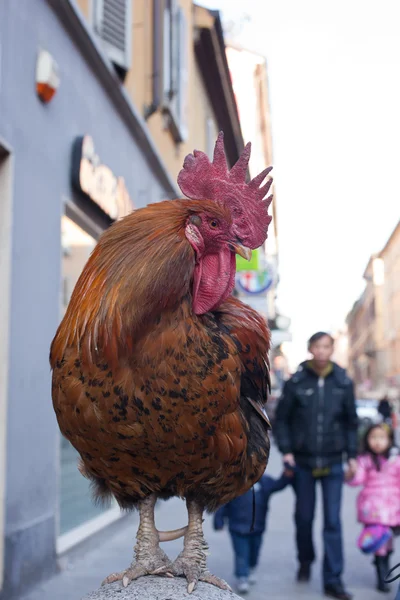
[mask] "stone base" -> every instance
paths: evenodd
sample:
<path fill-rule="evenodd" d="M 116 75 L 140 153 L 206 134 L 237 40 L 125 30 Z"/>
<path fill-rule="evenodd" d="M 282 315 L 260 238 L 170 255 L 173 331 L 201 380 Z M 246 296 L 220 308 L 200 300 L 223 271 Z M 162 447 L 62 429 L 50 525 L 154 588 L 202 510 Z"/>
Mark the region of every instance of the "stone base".
<path fill-rule="evenodd" d="M 189 595 L 187 591 L 187 581 L 183 578 L 173 578 L 175 579 L 147 576 L 132 582 L 127 588 L 123 588 L 120 582 L 105 586 L 81 599 L 82 600 L 239 600 L 238 596 L 231 592 L 220 589 L 212 585 L 200 582 L 197 586 L 193 593 Z M 71 598 L 71 600 L 79 600 L 76 598 Z"/>

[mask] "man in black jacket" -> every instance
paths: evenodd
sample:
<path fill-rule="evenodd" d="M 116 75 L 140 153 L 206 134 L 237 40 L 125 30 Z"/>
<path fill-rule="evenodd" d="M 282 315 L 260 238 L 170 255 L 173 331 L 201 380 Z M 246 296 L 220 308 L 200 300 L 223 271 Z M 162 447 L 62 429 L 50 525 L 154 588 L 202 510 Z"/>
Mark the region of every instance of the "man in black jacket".
<path fill-rule="evenodd" d="M 310 338 L 308 348 L 314 359 L 302 363 L 295 374 L 286 382 L 277 408 L 274 433 L 285 463 L 296 467 L 294 486 L 296 497 L 295 524 L 299 564 L 298 581 L 310 580 L 310 567 L 315 558 L 312 536 L 312 527 L 314 518 L 316 482 L 321 481 L 323 497 L 324 519 L 324 550 L 323 579 L 325 594 L 330 597 L 346 600 L 353 598 L 342 585 L 343 555 L 340 515 L 343 475 L 343 459 L 346 454 L 349 470 L 355 474 L 357 464 L 355 460 L 357 452 L 357 427 L 358 423 L 352 382 L 341 367 L 330 361 L 334 348 L 334 339 L 326 332 L 318 332 Z"/>

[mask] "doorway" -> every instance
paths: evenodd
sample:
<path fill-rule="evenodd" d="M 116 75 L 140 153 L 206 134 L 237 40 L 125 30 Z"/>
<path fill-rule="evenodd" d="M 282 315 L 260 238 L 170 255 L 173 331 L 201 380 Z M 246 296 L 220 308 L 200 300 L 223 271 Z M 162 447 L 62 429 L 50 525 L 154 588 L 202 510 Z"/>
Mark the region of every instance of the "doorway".
<path fill-rule="evenodd" d="M 2 589 L 4 560 L 4 538 L 5 504 L 6 467 L 6 440 L 8 376 L 10 297 L 12 217 L 12 155 L 0 141 L 0 287 L 1 291 L 0 296 L 0 589 Z"/>

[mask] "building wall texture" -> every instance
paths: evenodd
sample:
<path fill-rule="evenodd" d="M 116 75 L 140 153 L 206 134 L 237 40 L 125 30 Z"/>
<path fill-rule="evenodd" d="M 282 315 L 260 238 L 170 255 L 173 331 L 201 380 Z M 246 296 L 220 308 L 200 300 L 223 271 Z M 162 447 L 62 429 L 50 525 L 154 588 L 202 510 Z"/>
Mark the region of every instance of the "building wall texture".
<path fill-rule="evenodd" d="M 355 304 L 347 319 L 349 335 L 349 363 L 351 372 L 360 388 L 360 393 L 366 390 L 377 396 L 388 394 L 393 398 L 400 398 L 400 222 L 388 240 L 385 246 L 379 254 L 371 257 L 364 274 L 366 285 L 364 292 Z"/>
<path fill-rule="evenodd" d="M 385 306 L 384 323 L 384 334 L 387 346 L 387 375 L 400 389 L 400 223 L 399 223 L 387 243 L 381 254 L 384 262 L 384 302 Z"/>
<path fill-rule="evenodd" d="M 166 123 L 162 110 L 157 110 L 148 119 L 146 123 L 153 140 L 163 158 L 170 176 L 175 180 L 181 168 L 185 156 L 195 148 L 210 153 L 210 141 L 215 142 L 218 132 L 218 124 L 204 85 L 196 59 L 194 49 L 194 39 L 196 35 L 196 11 L 204 11 L 211 28 L 215 18 L 205 9 L 194 6 L 193 0 L 179 0 L 179 5 L 183 11 L 186 23 L 185 50 L 187 65 L 187 89 L 186 93 L 188 101 L 187 118 L 188 123 L 186 139 L 181 144 L 176 143 Z M 153 27 L 153 16 L 154 3 L 147 0 L 132 0 L 131 5 L 132 22 L 131 27 L 131 66 L 125 78 L 124 85 L 127 93 L 142 116 L 153 101 L 152 87 L 154 74 L 153 55 L 154 50 Z M 78 0 L 78 4 L 84 18 L 90 28 L 95 0 Z"/>

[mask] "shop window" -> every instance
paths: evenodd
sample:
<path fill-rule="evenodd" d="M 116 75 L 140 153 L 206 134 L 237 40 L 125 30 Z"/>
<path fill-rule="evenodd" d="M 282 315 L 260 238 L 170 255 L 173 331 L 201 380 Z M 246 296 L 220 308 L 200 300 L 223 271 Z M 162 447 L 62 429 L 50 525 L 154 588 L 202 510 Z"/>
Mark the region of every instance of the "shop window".
<path fill-rule="evenodd" d="M 61 316 L 64 315 L 70 299 L 73 290 L 82 270 L 88 259 L 96 243 L 95 239 L 87 233 L 73 221 L 69 218 L 63 215 L 61 224 L 62 238 L 62 285 Z"/>
<path fill-rule="evenodd" d="M 164 11 L 163 52 L 163 107 L 167 122 L 176 142 L 186 141 L 188 133 L 187 112 L 188 88 L 188 58 L 187 25 L 184 13 L 176 0 L 166 0 Z"/>
<path fill-rule="evenodd" d="M 103 513 L 105 509 L 94 504 L 91 497 L 90 482 L 81 475 L 77 468 L 79 457 L 78 453 L 66 439 L 62 437 L 61 442 L 60 506 L 59 534 L 64 534 L 91 520 Z M 69 218 L 63 215 L 61 224 L 62 236 L 62 273 L 61 296 L 61 317 L 65 314 L 73 290 L 83 268 L 89 256 L 96 244 L 96 240 Z"/>
<path fill-rule="evenodd" d="M 94 0 L 93 13 L 93 22 L 94 30 L 100 39 L 103 48 L 109 58 L 115 66 L 119 76 L 124 79 L 127 71 L 129 70 L 131 62 L 131 31 L 132 27 L 131 18 L 131 4 L 132 0 Z"/>

